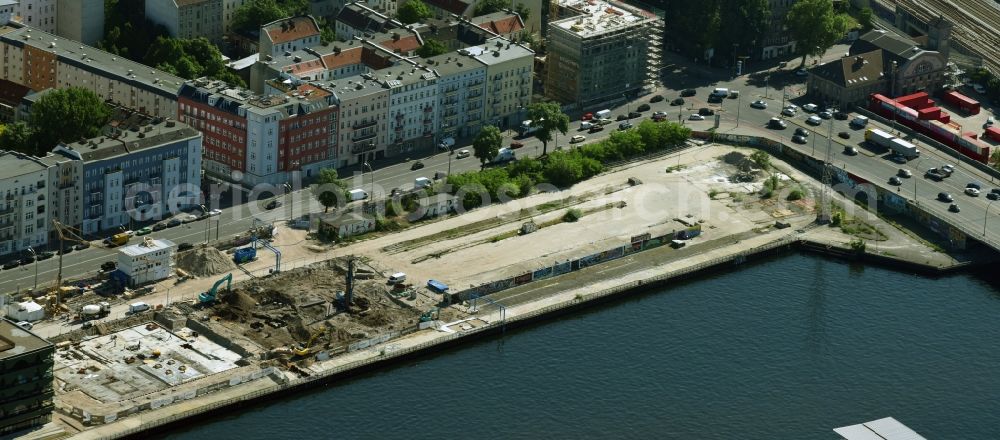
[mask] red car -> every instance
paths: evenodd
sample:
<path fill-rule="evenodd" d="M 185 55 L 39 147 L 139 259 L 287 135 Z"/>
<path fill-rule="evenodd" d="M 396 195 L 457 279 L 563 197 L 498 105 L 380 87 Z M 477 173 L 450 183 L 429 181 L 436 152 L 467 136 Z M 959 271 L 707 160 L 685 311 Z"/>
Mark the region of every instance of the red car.
<path fill-rule="evenodd" d="M 521 142 L 517 141 L 513 141 L 512 143 L 511 141 L 510 148 L 513 149 L 518 149 L 523 147 L 525 145 Z"/>
<path fill-rule="evenodd" d="M 583 121 L 587 121 L 592 120 L 594 116 L 593 113 L 589 113 L 584 114 L 582 118 L 580 119 Z"/>

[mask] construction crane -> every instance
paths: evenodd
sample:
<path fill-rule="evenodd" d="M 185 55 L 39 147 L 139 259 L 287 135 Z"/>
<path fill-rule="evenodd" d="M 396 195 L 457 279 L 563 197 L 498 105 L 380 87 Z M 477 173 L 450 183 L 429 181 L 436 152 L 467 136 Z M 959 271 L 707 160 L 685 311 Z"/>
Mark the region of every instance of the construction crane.
<path fill-rule="evenodd" d="M 58 235 L 59 240 L 58 263 L 58 267 L 57 278 L 54 290 L 56 300 L 55 307 L 57 310 L 61 306 L 63 273 L 63 258 L 65 246 L 65 242 L 68 240 L 72 242 L 89 245 L 89 241 L 82 238 L 78 230 L 62 223 L 53 218 L 52 223 Z"/>

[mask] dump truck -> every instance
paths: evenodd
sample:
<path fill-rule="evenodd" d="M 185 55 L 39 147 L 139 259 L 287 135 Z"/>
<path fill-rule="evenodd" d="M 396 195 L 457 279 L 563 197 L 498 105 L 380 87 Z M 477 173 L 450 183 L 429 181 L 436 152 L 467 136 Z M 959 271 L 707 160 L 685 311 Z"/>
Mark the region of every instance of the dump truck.
<path fill-rule="evenodd" d="M 920 156 L 920 152 L 915 145 L 907 141 L 892 135 L 880 129 L 868 129 L 865 133 L 865 139 L 871 144 L 887 148 L 899 155 L 908 159 L 912 159 Z"/>

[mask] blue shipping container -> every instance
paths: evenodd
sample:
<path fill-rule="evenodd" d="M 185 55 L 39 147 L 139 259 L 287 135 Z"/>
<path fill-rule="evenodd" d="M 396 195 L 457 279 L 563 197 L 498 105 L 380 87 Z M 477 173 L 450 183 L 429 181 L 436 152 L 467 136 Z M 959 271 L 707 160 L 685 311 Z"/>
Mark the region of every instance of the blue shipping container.
<path fill-rule="evenodd" d="M 449 289 L 447 285 L 439 281 L 431 279 L 427 283 L 427 285 L 430 289 L 440 293 L 446 293 Z"/>

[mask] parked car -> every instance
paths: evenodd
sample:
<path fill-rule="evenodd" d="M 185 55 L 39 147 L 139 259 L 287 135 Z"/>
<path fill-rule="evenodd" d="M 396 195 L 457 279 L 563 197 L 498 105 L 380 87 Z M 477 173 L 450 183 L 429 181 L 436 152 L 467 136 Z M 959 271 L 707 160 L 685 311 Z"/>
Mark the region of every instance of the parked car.
<path fill-rule="evenodd" d="M 46 251 L 38 253 L 37 258 L 39 260 L 46 260 L 56 256 L 56 252 L 50 251 Z"/>
<path fill-rule="evenodd" d="M 648 104 L 642 104 L 637 107 L 637 111 L 642 112 L 649 111 L 651 108 L 652 107 Z"/>
<path fill-rule="evenodd" d="M 949 193 L 945 192 L 940 192 L 937 197 L 939 201 L 948 202 L 952 202 L 953 198 Z"/>
<path fill-rule="evenodd" d="M 272 200 L 265 205 L 265 209 L 270 210 L 276 209 L 277 208 L 283 205 L 283 204 L 280 200 L 274 199 L 276 200 Z"/>
<path fill-rule="evenodd" d="M 524 147 L 523 143 L 519 141 L 514 141 L 510 143 L 509 147 L 512 149 L 518 149 Z M 461 150 L 466 152 L 469 150 Z M 461 152 L 458 154 L 461 155 Z"/>
<path fill-rule="evenodd" d="M 166 223 L 166 227 L 170 228 L 178 226 L 182 224 L 182 221 L 178 219 L 175 218 L 170 220 Z"/>
<path fill-rule="evenodd" d="M 627 130 L 633 127 L 633 124 L 629 122 L 623 122 L 619 124 L 619 130 Z"/>
<path fill-rule="evenodd" d="M 167 228 L 166 224 L 162 223 L 156 223 L 152 228 L 153 231 L 159 231 L 163 230 Z"/>
<path fill-rule="evenodd" d="M 671 101 L 671 105 L 674 106 L 679 106 L 684 104 L 685 102 L 686 101 L 682 98 L 678 97 Z"/>
<path fill-rule="evenodd" d="M 901 185 L 902 181 L 897 177 L 895 176 L 893 176 L 889 178 L 889 184 L 897 186 Z"/>
<path fill-rule="evenodd" d="M 792 138 L 793 142 L 795 142 L 799 144 L 805 144 L 808 142 L 807 138 L 801 135 L 794 135 Z"/>
<path fill-rule="evenodd" d="M 767 104 L 765 101 L 761 100 L 755 100 L 749 105 L 753 108 L 761 109 L 765 109 L 767 108 Z"/>
<path fill-rule="evenodd" d="M 681 90 L 680 96 L 683 97 L 689 97 L 694 96 L 698 93 L 695 89 L 686 89 L 682 91 Z"/>
<path fill-rule="evenodd" d="M 817 114 L 823 119 L 830 119 L 834 116 L 833 115 L 831 112 L 827 111 L 823 111 Z"/>
<path fill-rule="evenodd" d="M 617 114 L 616 121 L 623 121 L 629 119 L 628 115 L 618 115 Z"/>
<path fill-rule="evenodd" d="M 833 113 L 833 115 L 834 119 L 841 120 L 847 120 L 849 117 L 849 113 L 841 111 L 837 111 Z"/>
<path fill-rule="evenodd" d="M 82 250 L 90 247 L 90 244 L 86 242 L 82 243 L 79 243 L 73 246 L 73 249 L 78 250 Z"/>
<path fill-rule="evenodd" d="M 809 117 L 806 121 L 806 123 L 813 125 L 819 125 L 822 123 L 822 119 L 817 116 L 814 115 Z"/>
<path fill-rule="evenodd" d="M 423 168 L 424 166 L 424 164 L 420 161 L 415 161 L 411 166 L 411 170 L 418 170 Z"/>
<path fill-rule="evenodd" d="M 704 116 L 710 116 L 715 114 L 714 110 L 710 108 L 700 108 L 698 112 L 699 115 Z"/>
<path fill-rule="evenodd" d="M 197 216 L 192 214 L 189 214 L 184 216 L 181 218 L 182 223 L 190 223 L 198 220 L 200 218 Z"/>
<path fill-rule="evenodd" d="M 25 321 L 21 321 L 16 323 L 17 326 L 22 328 L 26 330 L 30 330 L 33 328 L 33 324 L 31 322 Z"/>
<path fill-rule="evenodd" d="M 978 197 L 981 191 L 975 188 L 968 187 L 963 191 L 968 195 L 974 197 Z"/>
<path fill-rule="evenodd" d="M 460 159 L 468 157 L 471 155 L 470 151 L 466 149 L 463 149 L 458 152 L 457 158 Z"/>
<path fill-rule="evenodd" d="M 802 108 L 804 111 L 812 113 L 812 112 L 816 112 L 818 110 L 818 106 L 812 103 L 808 103 L 804 105 L 803 104 Z"/>
<path fill-rule="evenodd" d="M 897 173 L 897 176 L 905 178 L 910 178 L 912 175 L 911 171 L 907 169 L 899 169 Z"/>
<path fill-rule="evenodd" d="M 852 146 L 848 146 L 844 148 L 843 153 L 847 155 L 853 156 L 858 154 L 858 150 L 854 147 Z"/>
<path fill-rule="evenodd" d="M 794 109 L 788 108 L 784 108 L 781 113 L 782 115 L 792 117 L 796 115 L 796 111 Z"/>
<path fill-rule="evenodd" d="M 107 261 L 103 263 L 102 263 L 100 267 L 102 272 L 110 272 L 116 270 L 117 266 L 117 264 L 113 261 Z"/>
<path fill-rule="evenodd" d="M 642 117 L 641 116 L 641 113 L 637 111 L 632 111 L 627 114 L 629 119 Z"/>
<path fill-rule="evenodd" d="M 652 103 L 660 102 L 664 100 L 664 97 L 661 95 L 654 95 L 650 100 L 651 104 Z"/>
<path fill-rule="evenodd" d="M 60 253 L 64 255 L 69 253 L 73 252 L 74 248 L 73 246 L 69 246 L 62 249 L 61 249 Z"/>
<path fill-rule="evenodd" d="M 590 133 L 594 133 L 599 132 L 604 130 L 604 127 L 601 125 L 595 125 L 591 127 L 588 132 Z"/>
<path fill-rule="evenodd" d="M 797 76 L 808 76 L 808 72 L 805 68 L 801 68 L 797 70 L 796 69 L 795 74 Z"/>
<path fill-rule="evenodd" d="M 688 120 L 695 121 L 701 121 L 705 120 L 705 117 L 699 114 L 691 114 L 688 118 Z"/>
<path fill-rule="evenodd" d="M 575 135 L 571 137 L 570 142 L 571 143 L 578 143 L 586 141 L 586 137 L 582 135 Z"/>
<path fill-rule="evenodd" d="M 850 137 L 850 133 L 845 131 L 842 131 L 838 133 L 838 137 L 842 138 L 843 139 L 849 139 Z"/>
<path fill-rule="evenodd" d="M 213 209 L 208 212 L 209 217 L 210 216 L 216 216 L 221 215 L 222 211 L 221 209 Z"/>
<path fill-rule="evenodd" d="M 139 236 L 147 235 L 153 232 L 152 228 L 150 227 L 143 227 L 136 232 L 136 235 Z"/>
<path fill-rule="evenodd" d="M 15 259 L 7 262 L 2 265 L 3 269 L 11 269 L 20 266 L 20 261 Z"/>

